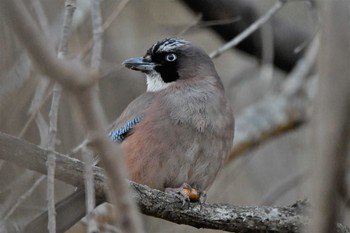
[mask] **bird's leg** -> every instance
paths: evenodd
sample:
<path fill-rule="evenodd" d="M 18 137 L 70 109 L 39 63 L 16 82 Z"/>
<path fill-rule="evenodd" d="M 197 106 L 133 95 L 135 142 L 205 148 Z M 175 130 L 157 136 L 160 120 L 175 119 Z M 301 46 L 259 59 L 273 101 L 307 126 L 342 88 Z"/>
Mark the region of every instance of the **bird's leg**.
<path fill-rule="evenodd" d="M 186 202 L 190 202 L 190 198 L 188 194 L 188 190 L 192 189 L 190 185 L 186 183 L 184 183 L 178 188 L 171 188 L 169 187 L 165 188 L 165 192 L 170 193 L 171 193 L 175 194 L 178 199 L 180 199 L 180 201 L 182 204 L 182 206 L 184 206 Z"/>
<path fill-rule="evenodd" d="M 207 196 L 207 192 L 205 191 L 198 191 L 199 196 L 198 200 L 201 205 L 206 202 Z"/>
<path fill-rule="evenodd" d="M 202 191 L 195 188 L 192 188 L 189 184 L 185 183 L 178 188 L 167 188 L 166 187 L 165 192 L 169 192 L 177 194 L 177 196 L 181 201 L 183 205 L 187 202 L 185 201 L 192 202 L 198 202 L 202 205 L 204 203 L 205 203 L 207 195 L 206 191 Z"/>
<path fill-rule="evenodd" d="M 198 201 L 200 205 L 200 210 L 202 210 L 203 206 L 203 205 L 206 201 L 207 197 L 207 192 L 205 191 L 198 191 L 199 195 Z"/>

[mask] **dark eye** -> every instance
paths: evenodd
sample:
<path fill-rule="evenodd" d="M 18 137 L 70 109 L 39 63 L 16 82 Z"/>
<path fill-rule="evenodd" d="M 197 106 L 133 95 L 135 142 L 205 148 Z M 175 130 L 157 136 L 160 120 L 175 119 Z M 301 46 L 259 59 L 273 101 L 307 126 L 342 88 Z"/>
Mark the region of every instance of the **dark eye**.
<path fill-rule="evenodd" d="M 177 56 L 175 54 L 171 53 L 169 55 L 168 53 L 165 57 L 165 60 L 169 62 L 172 62 L 176 60 L 177 58 Z"/>

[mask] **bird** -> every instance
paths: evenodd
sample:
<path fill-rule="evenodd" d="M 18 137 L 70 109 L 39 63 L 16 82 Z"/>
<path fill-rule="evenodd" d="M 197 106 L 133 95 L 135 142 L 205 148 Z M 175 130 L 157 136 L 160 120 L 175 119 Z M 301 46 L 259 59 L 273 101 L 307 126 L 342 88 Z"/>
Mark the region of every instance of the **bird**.
<path fill-rule="evenodd" d="M 147 50 L 144 56 L 127 59 L 122 63 L 126 68 L 143 73 L 146 78 L 147 90 L 130 103 L 108 130 L 110 139 L 116 143 L 120 143 L 122 149 L 128 177 L 132 181 L 163 191 L 171 193 L 179 197 L 181 201 L 198 201 L 202 204 L 206 199 L 206 194 L 225 162 L 232 147 L 234 132 L 234 119 L 230 103 L 226 97 L 223 84 L 210 57 L 202 48 L 184 39 L 171 37 L 158 41 Z M 77 193 L 73 195 L 77 199 Z M 70 203 L 66 199 L 64 203 Z"/>
<path fill-rule="evenodd" d="M 125 67 L 145 74 L 147 83 L 147 91 L 132 102 L 125 110 L 112 128 L 110 135 L 113 140 L 121 143 L 124 152 L 129 178 L 134 181 L 162 191 L 177 191 L 183 195 L 181 188 L 198 190 L 204 197 L 207 190 L 213 182 L 224 162 L 232 146 L 233 138 L 233 116 L 229 101 L 225 98 L 224 88 L 211 59 L 202 49 L 186 40 L 175 38 L 167 38 L 154 44 L 143 57 L 130 58 L 122 63 Z"/>

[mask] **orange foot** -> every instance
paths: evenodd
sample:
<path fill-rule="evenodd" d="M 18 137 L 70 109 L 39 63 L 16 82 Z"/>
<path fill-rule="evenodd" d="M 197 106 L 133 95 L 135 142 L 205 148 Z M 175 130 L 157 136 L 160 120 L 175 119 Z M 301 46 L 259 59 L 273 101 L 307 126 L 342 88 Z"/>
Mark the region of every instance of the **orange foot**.
<path fill-rule="evenodd" d="M 207 194 L 205 191 L 201 191 L 191 187 L 189 184 L 185 183 L 178 188 L 167 188 L 166 187 L 165 192 L 171 193 L 175 193 L 177 197 L 178 198 L 179 198 L 182 203 L 183 207 L 184 206 L 186 202 L 198 202 L 201 204 L 203 204 L 206 200 Z"/>

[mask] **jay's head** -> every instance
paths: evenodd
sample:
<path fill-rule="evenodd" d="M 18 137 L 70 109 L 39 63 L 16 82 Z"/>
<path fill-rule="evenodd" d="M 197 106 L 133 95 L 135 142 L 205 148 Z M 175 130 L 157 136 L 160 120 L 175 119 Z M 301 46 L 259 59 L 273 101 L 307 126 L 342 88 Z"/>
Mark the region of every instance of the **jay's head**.
<path fill-rule="evenodd" d="M 158 91 L 164 89 L 170 84 L 179 80 L 212 76 L 217 77 L 217 74 L 214 66 L 209 56 L 200 48 L 194 45 L 188 41 L 176 38 L 167 38 L 156 43 L 149 49 L 143 57 L 132 58 L 123 62 L 123 65 L 128 68 L 145 73 L 147 80 L 147 91 Z"/>

